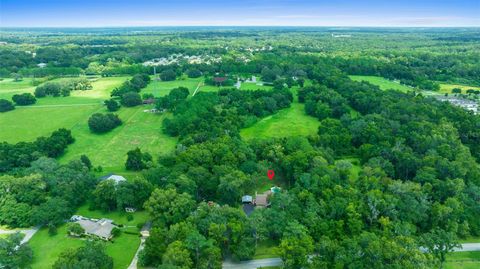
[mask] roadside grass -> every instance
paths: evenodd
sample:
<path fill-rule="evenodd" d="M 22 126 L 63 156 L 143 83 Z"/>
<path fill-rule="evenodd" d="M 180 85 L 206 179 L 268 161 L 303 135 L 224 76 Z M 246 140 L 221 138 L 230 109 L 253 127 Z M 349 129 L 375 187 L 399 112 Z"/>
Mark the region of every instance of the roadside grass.
<path fill-rule="evenodd" d="M 469 89 L 480 90 L 480 87 L 471 86 L 455 84 L 440 84 L 440 93 L 452 93 L 452 89 L 456 88 L 460 88 L 463 94 L 466 94 L 466 91 Z"/>
<path fill-rule="evenodd" d="M 447 259 L 447 261 L 444 267 L 446 269 L 475 269 L 480 268 L 480 251 L 474 251 L 470 252 L 457 252 L 448 254 Z"/>
<path fill-rule="evenodd" d="M 62 252 L 68 249 L 75 249 L 83 245 L 84 239 L 75 238 L 67 236 L 67 228 L 65 224 L 58 228 L 58 233 L 53 236 L 49 236 L 47 228 L 43 228 L 35 234 L 29 243 L 34 253 L 32 268 L 44 269 L 51 268 Z M 113 239 L 113 242 L 106 242 L 106 251 L 109 256 L 113 258 L 114 264 L 114 268 L 122 269 L 127 268 L 133 258 L 136 251 L 140 243 L 139 235 L 129 234 L 122 232 L 121 235 Z M 118 224 L 122 224 L 127 226 L 121 230 L 137 233 L 140 231 L 136 226 L 139 223 L 145 223 L 148 218 L 148 214 L 144 211 L 132 213 L 120 212 L 102 212 L 97 210 L 89 211 L 87 204 L 78 209 L 76 214 L 92 218 L 108 218 L 113 220 Z M 132 214 L 135 218 L 131 221 L 127 220 L 127 214 Z"/>
<path fill-rule="evenodd" d="M 278 247 L 274 240 L 265 240 L 258 243 L 253 259 L 257 259 L 274 258 L 278 257 L 277 251 Z"/>
<path fill-rule="evenodd" d="M 480 237 L 467 237 L 469 238 L 462 239 L 461 238 L 460 243 L 480 243 Z"/>
<path fill-rule="evenodd" d="M 403 85 L 398 82 L 395 82 L 382 77 L 376 76 L 360 76 L 353 75 L 349 76 L 352 80 L 360 82 L 362 81 L 366 81 L 374 85 L 376 85 L 380 87 L 380 89 L 385 90 L 398 90 L 403 92 L 407 92 L 413 89 L 414 88 L 408 87 L 410 86 Z"/>
<path fill-rule="evenodd" d="M 287 108 L 277 112 L 276 114 L 263 118 L 253 125 L 247 128 L 242 129 L 240 133 L 242 137 L 247 140 L 260 137 L 277 137 L 275 138 L 294 136 L 307 136 L 316 133 L 320 123 L 316 118 L 306 115 L 304 111 L 304 105 L 299 103 L 292 103 L 290 108 Z"/>

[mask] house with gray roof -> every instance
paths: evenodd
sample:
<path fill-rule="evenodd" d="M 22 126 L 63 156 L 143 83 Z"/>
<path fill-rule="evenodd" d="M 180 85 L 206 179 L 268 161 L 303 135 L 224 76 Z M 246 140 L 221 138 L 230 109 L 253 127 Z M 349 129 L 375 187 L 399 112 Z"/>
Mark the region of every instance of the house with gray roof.
<path fill-rule="evenodd" d="M 79 224 L 85 230 L 85 234 L 89 236 L 93 236 L 109 241 L 112 237 L 112 230 L 117 227 L 117 226 L 113 224 L 113 220 L 103 218 L 98 220 L 81 217 L 82 218 L 76 218 L 75 222 Z"/>

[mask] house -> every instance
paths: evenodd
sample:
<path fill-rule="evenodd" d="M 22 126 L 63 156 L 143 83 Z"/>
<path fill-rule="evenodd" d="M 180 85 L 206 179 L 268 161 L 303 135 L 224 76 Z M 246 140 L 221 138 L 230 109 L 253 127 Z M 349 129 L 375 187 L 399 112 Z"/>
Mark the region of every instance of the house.
<path fill-rule="evenodd" d="M 242 198 L 242 203 L 245 204 L 251 204 L 253 201 L 253 197 L 249 195 L 244 195 Z"/>
<path fill-rule="evenodd" d="M 118 184 L 123 181 L 127 181 L 126 180 L 123 176 L 113 174 L 109 174 L 105 176 L 100 178 L 100 180 L 112 180 L 117 184 Z"/>
<path fill-rule="evenodd" d="M 254 201 L 254 205 L 258 207 L 267 207 L 271 204 L 268 201 L 269 197 L 272 193 L 273 192 L 269 190 L 261 194 L 256 194 L 255 200 Z"/>
<path fill-rule="evenodd" d="M 43 68 L 44 68 L 48 65 L 45 63 L 40 63 L 36 65 L 38 66 L 36 67 Z"/>
<path fill-rule="evenodd" d="M 112 230 L 118 226 L 113 224 L 113 220 L 103 218 L 99 220 L 86 218 L 81 216 L 76 216 L 76 215 L 71 218 L 71 220 L 79 224 L 85 231 L 85 235 L 89 236 L 93 236 L 107 241 L 112 238 Z"/>
<path fill-rule="evenodd" d="M 224 82 L 227 80 L 227 77 L 214 77 L 213 79 L 215 83 L 217 86 L 221 86 L 223 83 Z"/>

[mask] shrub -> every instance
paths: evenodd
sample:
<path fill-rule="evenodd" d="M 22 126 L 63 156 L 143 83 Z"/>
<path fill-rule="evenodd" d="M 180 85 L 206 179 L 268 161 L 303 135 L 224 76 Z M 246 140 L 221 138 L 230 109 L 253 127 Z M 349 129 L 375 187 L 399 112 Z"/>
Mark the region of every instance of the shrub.
<path fill-rule="evenodd" d="M 112 112 L 117 111 L 120 107 L 119 103 L 115 100 L 113 99 L 109 99 L 104 102 L 107 107 L 108 110 Z"/>
<path fill-rule="evenodd" d="M 15 109 L 15 108 L 12 102 L 9 101 L 4 99 L 0 99 L 0 112 L 4 112 L 9 111 Z"/>
<path fill-rule="evenodd" d="M 176 74 L 171 68 L 160 73 L 160 77 L 162 81 L 172 81 L 176 79 Z"/>
<path fill-rule="evenodd" d="M 99 113 L 95 113 L 89 118 L 88 123 L 90 130 L 95 133 L 104 133 L 109 131 L 122 124 L 122 122 L 117 115 L 110 113 L 103 114 Z"/>
<path fill-rule="evenodd" d="M 142 100 L 140 94 L 135 92 L 128 92 L 122 95 L 122 97 L 121 104 L 127 107 L 131 107 L 136 106 L 142 104 Z"/>
<path fill-rule="evenodd" d="M 188 69 L 186 73 L 189 78 L 197 78 L 201 76 L 202 76 L 202 72 L 200 70 L 196 69 Z"/>
<path fill-rule="evenodd" d="M 36 98 L 30 93 L 24 93 L 22 94 L 17 94 L 13 95 L 12 99 L 16 104 L 21 106 L 24 105 L 30 105 L 36 103 Z"/>

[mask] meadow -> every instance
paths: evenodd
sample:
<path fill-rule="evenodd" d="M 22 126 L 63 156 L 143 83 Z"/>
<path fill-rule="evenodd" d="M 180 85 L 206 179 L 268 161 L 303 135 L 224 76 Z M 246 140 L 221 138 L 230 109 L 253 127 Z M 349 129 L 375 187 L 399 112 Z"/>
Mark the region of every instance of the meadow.
<path fill-rule="evenodd" d="M 392 81 L 382 77 L 374 76 L 357 76 L 351 75 L 353 76 L 349 76 L 352 80 L 362 82 L 360 81 L 365 81 L 378 86 L 383 90 L 396 90 L 404 92 L 408 92 L 408 91 L 412 90 L 412 88 L 408 86 L 401 84 L 398 82 Z"/>
<path fill-rule="evenodd" d="M 460 88 L 463 94 L 466 94 L 466 91 L 469 89 L 480 90 L 480 87 L 471 86 L 455 84 L 442 84 L 441 82 L 440 87 L 440 93 L 452 93 L 452 89 L 456 88 Z"/>
<path fill-rule="evenodd" d="M 124 123 L 110 132 L 103 134 L 93 134 L 88 127 L 88 118 L 94 113 L 107 111 L 102 102 L 110 97 L 110 91 L 125 81 L 129 77 L 109 77 L 95 79 L 92 83 L 93 89 L 86 91 L 73 91 L 70 97 L 47 97 L 38 99 L 37 104 L 25 107 L 18 107 L 12 111 L 0 114 L 0 126 L 7 126 L 0 133 L 0 140 L 12 143 L 23 141 L 33 141 L 39 136 L 47 136 L 52 132 L 60 128 L 69 128 L 77 141 L 68 147 L 64 155 L 59 158 L 61 162 L 77 159 L 83 154 L 88 155 L 95 166 L 101 165 L 105 172 L 124 172 L 124 163 L 126 159 L 126 154 L 129 150 L 139 147 L 155 156 L 172 151 L 176 143 L 176 139 L 162 134 L 162 121 L 170 114 L 154 114 L 142 112 L 153 106 L 141 106 L 130 108 L 122 107 L 117 113 Z M 1 82 L 9 86 L 0 91 L 9 94 L 14 91 L 25 92 L 33 91 L 27 82 L 14 82 L 6 80 Z M 163 90 L 168 93 L 172 85 L 164 85 Z M 20 83 L 16 88 L 11 85 L 15 83 Z"/>
<path fill-rule="evenodd" d="M 319 122 L 316 118 L 306 115 L 304 111 L 304 105 L 299 103 L 293 102 L 290 108 L 284 109 L 273 115 L 263 118 L 253 125 L 240 131 L 241 137 L 247 140 L 260 137 L 276 137 L 276 138 L 292 136 L 306 136 L 317 133 Z"/>
<path fill-rule="evenodd" d="M 471 252 L 457 252 L 448 254 L 447 259 L 447 261 L 444 267 L 446 269 L 475 269 L 480 268 L 480 252 L 478 251 L 473 251 Z"/>

